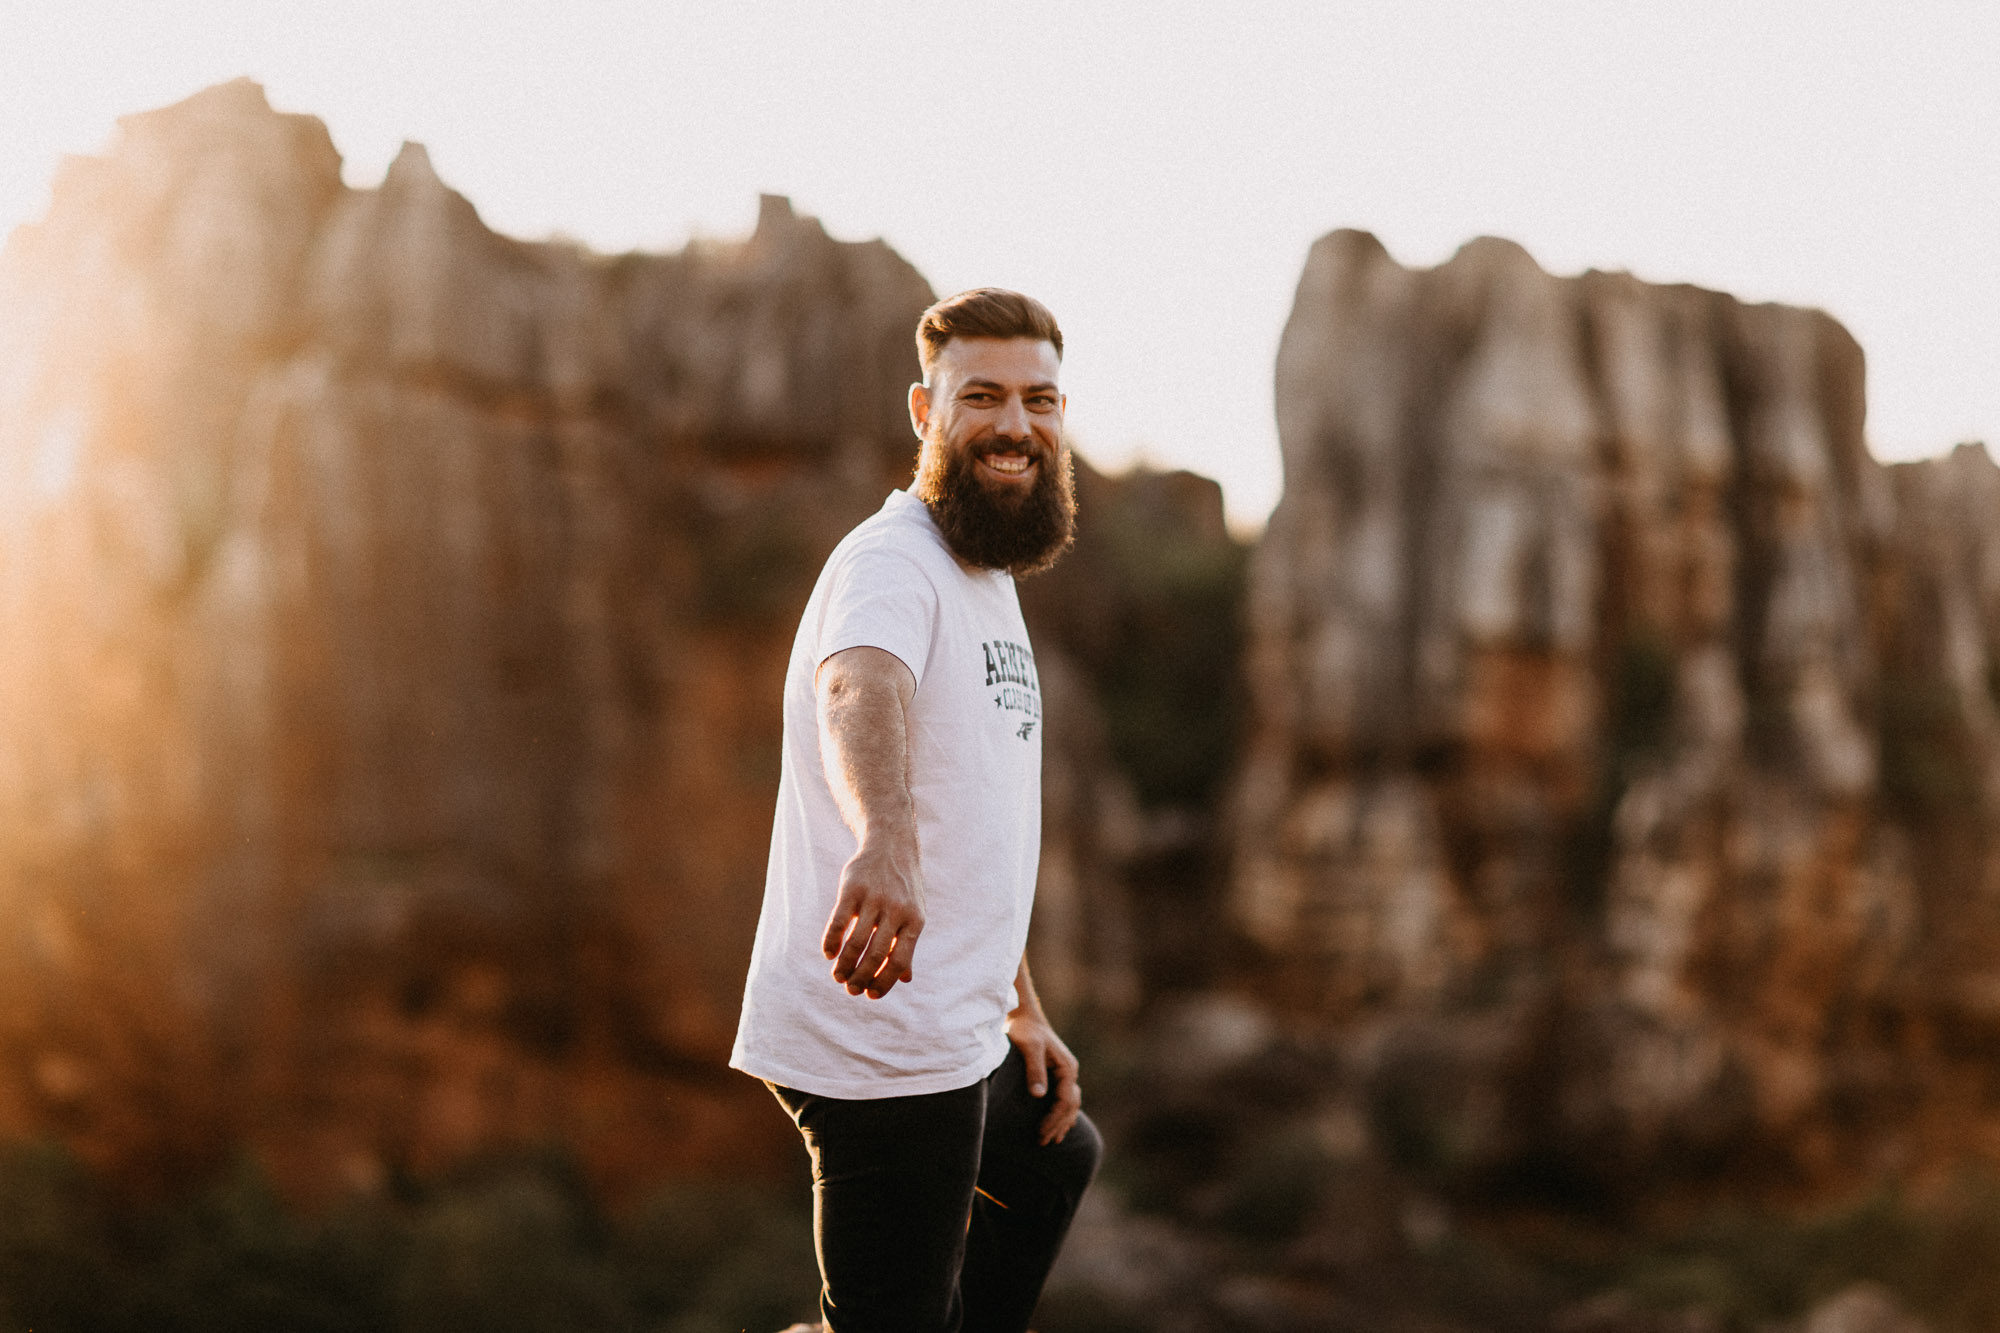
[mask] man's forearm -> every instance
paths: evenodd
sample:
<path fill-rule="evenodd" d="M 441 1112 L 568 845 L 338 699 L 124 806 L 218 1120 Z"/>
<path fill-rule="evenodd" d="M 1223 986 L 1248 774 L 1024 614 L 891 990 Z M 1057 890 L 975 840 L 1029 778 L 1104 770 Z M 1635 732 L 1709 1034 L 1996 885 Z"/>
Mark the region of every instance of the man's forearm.
<path fill-rule="evenodd" d="M 915 688 L 914 676 L 898 658 L 878 648 L 856 647 L 834 655 L 821 665 L 817 688 L 822 765 L 844 820 L 856 835 L 857 849 L 844 868 L 822 944 L 824 955 L 834 962 L 833 977 L 852 993 L 881 998 L 899 981 L 913 980 L 912 957 L 924 920 L 924 899 L 914 804 L 910 789 L 907 713 Z"/>
<path fill-rule="evenodd" d="M 828 782 L 843 817 L 860 842 L 915 840 L 914 801 L 910 791 L 906 709 L 891 672 L 880 663 L 846 661 L 850 654 L 842 654 L 828 662 L 819 693 L 821 756 Z"/>
<path fill-rule="evenodd" d="M 1034 986 L 1025 952 L 1019 964 L 1014 984 L 1016 993 L 1017 1004 L 1010 1017 L 1017 1015 L 1029 1015 L 1039 1018 L 1046 1018 Z"/>

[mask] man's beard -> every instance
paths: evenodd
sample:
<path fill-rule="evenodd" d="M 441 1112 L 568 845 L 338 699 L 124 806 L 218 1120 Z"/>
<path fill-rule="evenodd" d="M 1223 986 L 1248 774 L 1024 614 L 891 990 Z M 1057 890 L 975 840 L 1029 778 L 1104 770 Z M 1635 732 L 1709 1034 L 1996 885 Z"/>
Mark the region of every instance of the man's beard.
<path fill-rule="evenodd" d="M 980 454 L 1015 447 L 990 438 L 950 451 L 933 438 L 921 456 L 912 490 L 928 507 L 949 548 L 968 565 L 1023 575 L 1038 573 L 1052 566 L 1073 541 L 1075 521 L 1073 469 L 1067 449 L 1037 456 L 1037 475 L 1025 495 L 1005 493 L 981 480 L 974 461 Z"/>

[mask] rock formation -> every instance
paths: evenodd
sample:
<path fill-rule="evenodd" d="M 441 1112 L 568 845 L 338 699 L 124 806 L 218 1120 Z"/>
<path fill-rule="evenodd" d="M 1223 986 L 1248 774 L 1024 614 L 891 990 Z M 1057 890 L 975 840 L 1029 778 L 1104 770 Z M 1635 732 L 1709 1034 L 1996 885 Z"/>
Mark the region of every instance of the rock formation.
<path fill-rule="evenodd" d="M 109 155 L 66 163 L 47 218 L 12 235 L 0 263 L 0 911 L 0 1132 L 56 1134 L 119 1169 L 171 1174 L 243 1143 L 305 1193 L 372 1184 L 506 1144 L 569 1143 L 604 1181 L 627 1189 L 689 1167 L 741 1169 L 793 1150 L 755 1085 L 723 1070 L 758 900 L 776 771 L 780 679 L 796 616 L 826 550 L 906 476 L 914 452 L 903 401 L 928 284 L 882 243 L 841 244 L 770 196 L 748 241 L 619 258 L 496 236 L 408 144 L 377 189 L 349 189 L 321 122 L 272 112 L 257 86 L 242 80 L 123 122 Z M 1113 927 L 1080 909 L 1065 886 L 1094 877 L 1103 839 L 1068 798 L 1050 821 L 1051 997 L 1086 1004 L 1098 982 L 1063 959 Z M 1051 755 L 1055 791 L 1115 802 L 1088 694 L 1054 645 L 1046 677 L 1082 722 Z M 1129 1003 L 1129 968 L 1108 970 L 1109 1004 Z"/>
<path fill-rule="evenodd" d="M 1995 685 L 2000 685 L 2000 473 L 1977 447 L 1931 463 L 1882 468 L 1865 451 L 1862 352 L 1827 315 L 1598 272 L 1558 280 L 1510 243 L 1482 238 L 1433 271 L 1403 269 L 1368 235 L 1342 230 L 1314 245 L 1283 340 L 1275 384 L 1287 488 L 1252 565 L 1247 611 L 1251 731 L 1235 803 L 1235 914 L 1283 973 L 1288 1006 L 1334 1042 L 1382 1147 L 1460 1184 L 1526 1171 L 1548 1187 L 1629 1190 L 1733 1167 L 1774 1185 L 1826 1184 L 1962 1155 L 2000 1127 L 1987 1053 L 2000 1033 Z"/>

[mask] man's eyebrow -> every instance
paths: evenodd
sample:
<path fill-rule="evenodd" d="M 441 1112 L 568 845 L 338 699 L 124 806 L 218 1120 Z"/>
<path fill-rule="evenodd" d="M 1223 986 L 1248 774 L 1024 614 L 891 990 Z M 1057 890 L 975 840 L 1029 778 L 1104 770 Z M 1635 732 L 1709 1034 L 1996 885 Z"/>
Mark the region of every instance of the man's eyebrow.
<path fill-rule="evenodd" d="M 1000 382 L 987 379 L 969 379 L 961 384 L 960 392 L 974 388 L 1003 391 L 1008 387 Z M 1057 385 L 1053 382 L 1044 381 L 1024 386 L 1023 394 L 1051 393 L 1057 392 Z"/>

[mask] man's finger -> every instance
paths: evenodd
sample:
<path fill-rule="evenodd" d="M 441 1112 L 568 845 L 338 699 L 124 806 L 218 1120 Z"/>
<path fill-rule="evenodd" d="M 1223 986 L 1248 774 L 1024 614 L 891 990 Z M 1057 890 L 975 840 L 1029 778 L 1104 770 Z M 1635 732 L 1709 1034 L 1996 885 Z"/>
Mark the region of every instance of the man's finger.
<path fill-rule="evenodd" d="M 1047 1072 L 1050 1053 L 1047 1044 L 1038 1040 L 1032 1040 L 1021 1045 L 1028 1090 L 1037 1100 L 1047 1094 Z"/>
<path fill-rule="evenodd" d="M 1059 1081 L 1057 1101 L 1042 1123 L 1039 1140 L 1043 1146 L 1062 1141 L 1079 1117 L 1082 1103 L 1081 1086 L 1073 1073 L 1066 1071 Z"/>
<path fill-rule="evenodd" d="M 836 908 L 836 913 L 830 921 L 823 936 L 822 949 L 824 957 L 830 961 L 837 957 L 843 940 L 855 917 L 851 911 L 844 912 Z"/>
<path fill-rule="evenodd" d="M 836 959 L 833 970 L 834 980 L 846 984 L 852 979 L 863 954 L 877 930 L 877 920 L 871 915 L 857 916 Z"/>
<path fill-rule="evenodd" d="M 906 982 L 913 980 L 913 955 L 922 926 L 919 922 L 910 924 L 898 932 L 888 963 L 889 968 L 899 980 Z"/>
<path fill-rule="evenodd" d="M 913 980 L 912 958 L 915 932 L 914 928 L 898 933 L 888 957 L 863 990 L 870 998 L 881 999 L 896 984 Z"/>
<path fill-rule="evenodd" d="M 829 961 L 835 958 L 857 914 L 857 895 L 843 889 L 838 897 L 822 939 L 822 953 Z"/>
<path fill-rule="evenodd" d="M 896 971 L 892 960 L 884 963 L 882 967 L 867 983 L 861 992 L 872 999 L 879 999 L 886 995 L 903 977 Z"/>
<path fill-rule="evenodd" d="M 1059 1045 L 1050 1054 L 1056 1067 L 1057 1081 L 1055 1104 L 1045 1118 L 1042 1128 L 1041 1141 L 1044 1145 L 1062 1140 L 1076 1121 L 1082 1105 L 1082 1095 L 1077 1061 L 1067 1050 Z"/>
<path fill-rule="evenodd" d="M 892 931 L 887 922 L 877 924 L 865 949 L 861 951 L 858 960 L 845 980 L 851 993 L 858 994 L 872 985 L 888 960 L 894 941 Z"/>

